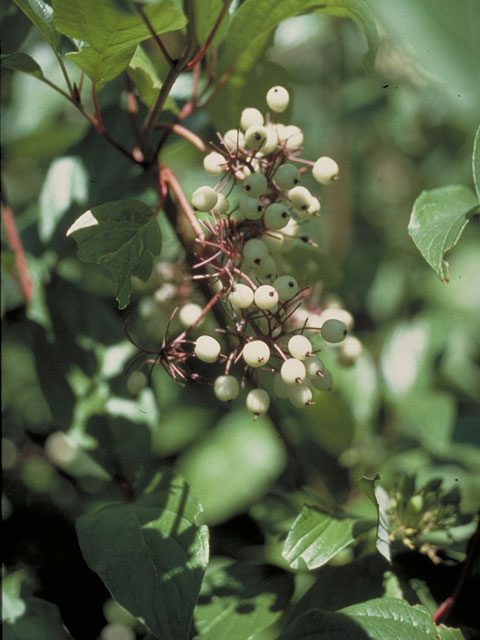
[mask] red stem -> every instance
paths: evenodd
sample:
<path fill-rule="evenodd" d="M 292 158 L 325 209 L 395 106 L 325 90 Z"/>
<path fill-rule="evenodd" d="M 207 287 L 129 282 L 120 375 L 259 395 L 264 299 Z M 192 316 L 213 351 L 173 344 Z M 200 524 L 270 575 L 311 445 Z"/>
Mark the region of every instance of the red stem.
<path fill-rule="evenodd" d="M 226 2 L 222 8 L 212 29 L 205 42 L 200 49 L 196 55 L 186 66 L 186 70 L 189 70 L 195 67 L 201 60 L 204 56 L 214 37 L 225 15 L 229 8 L 230 2 Z"/>
<path fill-rule="evenodd" d="M 28 266 L 22 243 L 17 229 L 13 212 L 9 206 L 5 205 L 2 208 L 2 218 L 6 232 L 9 244 L 15 255 L 16 268 L 18 273 L 20 290 L 25 303 L 28 305 L 32 299 L 34 291 L 33 284 L 29 273 Z"/>
<path fill-rule="evenodd" d="M 198 221 L 195 217 L 194 213 L 184 193 L 182 188 L 175 175 L 168 167 L 163 166 L 160 171 L 160 185 L 168 184 L 172 190 L 180 207 L 186 216 L 197 238 L 201 241 L 205 240 L 205 236 L 201 227 Z"/>
<path fill-rule="evenodd" d="M 163 55 L 171 68 L 174 66 L 173 60 L 167 51 L 159 36 L 155 31 L 148 18 L 145 14 L 142 8 L 137 6 L 137 9 L 145 23 L 156 43 L 159 47 Z"/>

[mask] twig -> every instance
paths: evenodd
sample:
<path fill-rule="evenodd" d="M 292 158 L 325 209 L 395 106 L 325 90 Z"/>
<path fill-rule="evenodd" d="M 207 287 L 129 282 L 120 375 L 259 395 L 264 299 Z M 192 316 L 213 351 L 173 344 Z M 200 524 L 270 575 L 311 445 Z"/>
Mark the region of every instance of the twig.
<path fill-rule="evenodd" d="M 230 0 L 225 3 L 220 12 L 215 23 L 210 32 L 205 42 L 202 46 L 199 51 L 193 59 L 187 64 L 186 69 L 189 70 L 195 67 L 201 60 L 204 56 L 207 50 L 215 36 L 218 29 L 232 1 Z"/>
<path fill-rule="evenodd" d="M 175 196 L 180 207 L 186 216 L 197 238 L 201 241 L 205 240 L 205 236 L 199 223 L 195 216 L 193 211 L 184 193 L 182 188 L 175 175 L 168 167 L 164 166 L 160 169 L 160 185 L 164 184 L 168 184 Z"/>
<path fill-rule="evenodd" d="M 20 290 L 24 301 L 27 305 L 31 302 L 34 292 L 33 284 L 29 273 L 27 261 L 19 234 L 17 229 L 13 211 L 5 202 L 3 202 L 2 211 L 2 219 L 10 246 L 15 255 L 15 260 L 19 281 Z M 2 192 L 2 200 L 4 200 L 4 196 Z"/>
<path fill-rule="evenodd" d="M 169 130 L 174 133 L 183 138 L 189 142 L 198 149 L 203 152 L 207 152 L 207 147 L 203 140 L 189 129 L 177 123 L 162 122 L 158 122 L 155 126 L 155 128 Z"/>
<path fill-rule="evenodd" d="M 163 55 L 168 63 L 170 67 L 174 67 L 174 61 L 168 53 L 163 43 L 158 35 L 155 31 L 150 21 L 140 6 L 136 5 L 138 11 L 145 23 L 156 43 L 159 47 Z"/>

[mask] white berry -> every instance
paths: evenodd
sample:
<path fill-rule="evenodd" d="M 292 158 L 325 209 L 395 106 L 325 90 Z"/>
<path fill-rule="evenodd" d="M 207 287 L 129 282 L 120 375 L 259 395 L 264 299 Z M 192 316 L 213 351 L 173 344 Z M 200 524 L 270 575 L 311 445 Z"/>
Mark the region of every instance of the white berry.
<path fill-rule="evenodd" d="M 221 350 L 221 347 L 218 341 L 214 338 L 210 336 L 206 335 L 202 335 L 195 341 L 195 345 L 194 352 L 197 357 L 204 362 L 211 363 L 217 360 Z"/>
<path fill-rule="evenodd" d="M 335 160 L 326 156 L 321 156 L 315 163 L 312 169 L 313 176 L 320 184 L 328 185 L 339 177 L 339 167 Z"/>
<path fill-rule="evenodd" d="M 217 193 L 218 197 L 217 202 L 213 208 L 213 212 L 218 214 L 222 214 L 226 213 L 229 207 L 229 203 L 227 198 L 221 193 Z"/>
<path fill-rule="evenodd" d="M 286 149 L 295 149 L 299 147 L 303 144 L 304 137 L 303 133 L 300 128 L 294 125 L 287 125 L 282 131 L 282 136 Z"/>
<path fill-rule="evenodd" d="M 205 171 L 211 175 L 219 175 L 225 170 L 226 166 L 226 161 L 223 155 L 217 152 L 213 151 L 206 155 L 203 160 L 203 164 Z"/>
<path fill-rule="evenodd" d="M 242 354 L 243 358 L 247 365 L 255 368 L 260 367 L 266 364 L 270 357 L 270 350 L 267 344 L 261 340 L 254 340 L 249 342 L 244 346 Z"/>
<path fill-rule="evenodd" d="M 339 363 L 345 366 L 352 366 L 358 359 L 361 355 L 363 350 L 362 344 L 359 339 L 354 336 L 347 336 L 340 346 L 338 351 L 337 356 Z"/>
<path fill-rule="evenodd" d="M 234 376 L 230 375 L 224 375 L 216 377 L 214 384 L 214 392 L 217 398 L 221 401 L 226 402 L 235 399 L 239 395 L 240 387 L 238 380 Z"/>
<path fill-rule="evenodd" d="M 297 384 L 303 382 L 306 376 L 306 369 L 304 364 L 299 360 L 295 358 L 289 358 L 282 364 L 280 372 L 283 380 L 287 385 Z"/>
<path fill-rule="evenodd" d="M 273 285 L 278 292 L 280 302 L 285 302 L 290 299 L 294 297 L 297 293 L 299 289 L 297 281 L 292 276 L 284 275 L 274 280 Z"/>
<path fill-rule="evenodd" d="M 270 404 L 270 396 L 265 390 L 261 389 L 252 389 L 248 394 L 246 398 L 246 406 L 248 410 L 256 416 L 264 414 L 268 411 Z"/>
<path fill-rule="evenodd" d="M 256 125 L 260 125 L 260 126 L 264 124 L 264 118 L 262 113 L 258 109 L 254 108 L 246 108 L 241 112 L 240 124 L 241 128 L 245 131 L 250 127 Z"/>
<path fill-rule="evenodd" d="M 245 143 L 248 148 L 252 150 L 259 151 L 265 143 L 267 139 L 268 135 L 266 128 L 260 125 L 252 125 L 246 130 L 245 135 Z"/>
<path fill-rule="evenodd" d="M 278 252 L 282 250 L 284 245 L 285 237 L 282 233 L 269 230 L 261 236 L 261 240 L 267 247 L 271 252 Z"/>
<path fill-rule="evenodd" d="M 273 86 L 267 93 L 266 97 L 266 101 L 270 109 L 275 112 L 280 113 L 286 110 L 288 106 L 289 102 L 289 93 L 284 87 L 280 86 Z"/>
<path fill-rule="evenodd" d="M 288 346 L 288 350 L 292 357 L 300 360 L 304 360 L 311 355 L 312 349 L 312 345 L 309 339 L 302 335 L 294 335 L 289 339 Z"/>
<path fill-rule="evenodd" d="M 129 393 L 136 395 L 142 391 L 147 385 L 147 378 L 145 374 L 141 371 L 136 371 L 131 372 L 127 379 L 126 386 Z"/>
<path fill-rule="evenodd" d="M 312 196 L 310 192 L 306 187 L 300 186 L 296 186 L 288 191 L 288 197 L 293 206 L 295 210 L 300 210 L 307 211 L 310 205 L 312 200 Z"/>
<path fill-rule="evenodd" d="M 179 312 L 179 320 L 183 327 L 190 327 L 198 318 L 202 312 L 202 307 L 195 303 L 188 303 L 182 307 Z"/>
<path fill-rule="evenodd" d="M 218 199 L 218 195 L 216 191 L 212 188 L 208 186 L 201 186 L 195 190 L 191 197 L 191 202 L 194 208 L 198 210 L 203 212 L 210 211 L 216 204 Z"/>
<path fill-rule="evenodd" d="M 239 147 L 244 147 L 244 136 L 243 132 L 238 129 L 231 129 L 224 134 L 223 139 L 225 145 L 229 150 L 236 153 Z"/>
<path fill-rule="evenodd" d="M 325 366 L 321 359 L 315 356 L 310 356 L 305 359 L 304 362 L 306 369 L 308 378 L 314 378 L 322 375 L 325 369 Z"/>
<path fill-rule="evenodd" d="M 236 283 L 234 289 L 230 293 L 227 298 L 230 303 L 235 306 L 239 308 L 246 308 L 250 306 L 253 302 L 254 298 L 254 292 L 250 286 L 240 283 Z"/>
<path fill-rule="evenodd" d="M 274 287 L 270 285 L 262 285 L 256 289 L 254 296 L 255 303 L 258 308 L 266 310 L 271 309 L 276 306 L 279 300 L 278 293 Z"/>
<path fill-rule="evenodd" d="M 338 343 L 344 340 L 347 334 L 347 326 L 341 321 L 333 318 L 324 322 L 321 328 L 321 334 L 322 338 L 328 342 L 333 343 Z"/>

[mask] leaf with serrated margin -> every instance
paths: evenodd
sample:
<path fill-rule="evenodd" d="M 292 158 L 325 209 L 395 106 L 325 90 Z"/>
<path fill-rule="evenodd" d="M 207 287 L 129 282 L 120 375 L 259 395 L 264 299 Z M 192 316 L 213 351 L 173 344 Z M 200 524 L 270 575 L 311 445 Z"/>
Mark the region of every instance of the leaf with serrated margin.
<path fill-rule="evenodd" d="M 53 17 L 53 10 L 51 6 L 42 0 L 13 0 L 17 5 L 27 16 L 42 34 L 49 43 L 52 48 L 58 53 L 60 48 L 61 36 L 55 27 Z"/>
<path fill-rule="evenodd" d="M 116 295 L 120 308 L 126 307 L 129 301 L 131 292 L 131 276 L 134 275 L 144 280 L 150 275 L 153 264 L 153 258 L 160 253 L 161 243 L 161 233 L 159 225 L 150 208 L 140 201 L 127 199 L 107 203 L 94 207 L 80 216 L 67 231 L 67 236 L 73 236 L 79 248 L 78 255 L 80 260 L 102 264 L 109 270 L 117 283 Z"/>
<path fill-rule="evenodd" d="M 28 55 L 20 52 L 17 53 L 5 54 L 0 55 L 0 66 L 22 72 L 33 76 L 43 80 L 44 78 L 42 70 L 36 61 Z"/>
<path fill-rule="evenodd" d="M 146 491 L 133 501 L 125 504 L 111 504 L 80 518 L 77 522 L 77 531 L 82 552 L 90 568 L 98 573 L 114 598 L 132 614 L 142 620 L 155 636 L 164 640 L 189 640 L 193 611 L 208 561 L 208 528 L 198 524 L 201 512 L 201 507 L 182 478 L 166 472 L 157 476 Z"/>
<path fill-rule="evenodd" d="M 434 270 L 442 281 L 448 282 L 449 278 L 448 264 L 444 259 L 444 254 L 457 243 L 466 225 L 474 214 L 480 210 L 480 206 L 476 197 L 470 189 L 462 185 L 451 185 L 422 192 L 415 201 L 408 226 L 409 235 L 426 261 Z"/>
<path fill-rule="evenodd" d="M 304 505 L 300 514 L 296 519 L 289 532 L 283 548 L 282 555 L 291 567 L 298 570 L 305 566 L 311 570 L 315 569 L 324 565 L 337 553 L 354 542 L 361 535 L 376 525 L 374 521 L 361 519 L 340 514 L 331 514 L 316 506 Z"/>
<path fill-rule="evenodd" d="M 477 196 L 480 200 L 480 126 L 479 126 L 476 133 L 474 141 L 473 151 L 472 158 L 472 165 L 473 179 Z"/>
<path fill-rule="evenodd" d="M 297 15 L 312 12 L 319 12 L 353 19 L 363 31 L 367 39 L 369 49 L 365 61 L 368 67 L 372 68 L 378 45 L 378 35 L 374 18 L 370 9 L 364 0 L 326 0 L 322 2 L 315 0 L 306 0 L 300 4 L 297 0 L 245 0 L 233 16 L 225 38 L 226 46 L 220 65 L 220 73 L 224 72 L 239 59 L 244 58 L 249 61 L 243 60 L 244 73 L 255 65 L 261 52 L 256 46 L 257 42 L 266 42 L 265 38 L 280 22 Z M 249 54 L 252 50 L 256 55 Z"/>
<path fill-rule="evenodd" d="M 75 38 L 87 43 L 77 52 L 68 53 L 67 57 L 85 72 L 95 84 L 96 89 L 100 89 L 104 84 L 119 75 L 128 65 L 139 43 L 151 37 L 151 33 L 140 15 L 136 12 L 128 13 L 120 9 L 110 0 L 81 0 L 53 0 L 55 24 L 58 30 L 71 38 Z M 144 10 L 153 28 L 157 34 L 180 29 L 186 24 L 186 18 L 182 11 L 176 7 L 172 0 L 160 0 Z"/>

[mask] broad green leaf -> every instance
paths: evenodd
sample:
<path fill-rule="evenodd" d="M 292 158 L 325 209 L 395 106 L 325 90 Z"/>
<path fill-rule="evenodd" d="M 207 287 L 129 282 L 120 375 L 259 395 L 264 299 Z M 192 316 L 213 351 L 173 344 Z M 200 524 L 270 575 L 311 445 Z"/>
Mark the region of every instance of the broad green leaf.
<path fill-rule="evenodd" d="M 437 630 L 439 640 L 465 640 L 465 637 L 460 629 L 450 628 L 446 627 L 443 625 L 438 625 Z"/>
<path fill-rule="evenodd" d="M 198 44 L 202 46 L 205 42 L 216 22 L 225 3 L 224 0 L 193 0 L 194 29 Z M 212 41 L 212 45 L 217 45 L 225 38 L 229 23 L 229 13 L 227 11 Z"/>
<path fill-rule="evenodd" d="M 131 276 L 136 275 L 145 279 L 145 260 L 148 264 L 150 274 L 153 263 L 153 257 L 160 252 L 161 234 L 158 223 L 149 207 L 143 203 L 135 200 L 120 200 L 97 206 L 81 215 L 69 229 L 66 234 L 75 238 L 79 248 L 78 257 L 84 261 L 102 264 L 108 269 L 114 278 L 117 286 L 116 295 L 120 308 L 126 307 L 129 301 L 131 290 Z"/>
<path fill-rule="evenodd" d="M 478 127 L 474 141 L 472 160 L 473 179 L 477 196 L 480 200 L 480 126 Z"/>
<path fill-rule="evenodd" d="M 50 240 L 58 223 L 74 202 L 78 204 L 84 204 L 88 195 L 88 177 L 81 158 L 72 156 L 64 156 L 53 161 L 49 168 L 39 199 L 39 236 L 45 242 Z"/>
<path fill-rule="evenodd" d="M 433 268 L 442 281 L 449 282 L 448 264 L 444 259 L 444 254 L 456 244 L 463 230 L 475 211 L 479 209 L 478 200 L 469 188 L 459 185 L 451 185 L 427 191 L 423 191 L 415 201 L 408 227 L 409 234 L 427 263 Z"/>
<path fill-rule="evenodd" d="M 299 5 L 298 0 L 246 0 L 235 13 L 226 36 L 226 45 L 221 65 L 222 72 L 229 68 L 231 64 L 244 57 L 247 61 L 243 64 L 245 73 L 247 64 L 249 68 L 254 66 L 266 41 L 265 36 L 272 32 L 279 23 L 293 16 L 310 12 L 319 12 L 342 17 L 350 18 L 356 21 L 365 33 L 369 47 L 369 51 L 366 61 L 372 67 L 378 44 L 378 37 L 374 17 L 366 3 L 362 0 L 326 0 L 322 2 L 315 0 L 306 0 Z M 257 48 L 258 42 L 263 43 L 261 47 Z"/>
<path fill-rule="evenodd" d="M 23 72 L 38 78 L 40 79 L 44 78 L 42 70 L 36 61 L 28 55 L 23 53 L 12 53 L 10 54 L 0 55 L 0 66 Z"/>
<path fill-rule="evenodd" d="M 111 504 L 80 518 L 77 522 L 77 531 L 82 552 L 90 568 L 98 573 L 114 598 L 131 613 L 142 620 L 155 636 L 164 640 L 188 640 L 193 612 L 208 559 L 208 528 L 204 525 L 199 525 L 201 507 L 182 478 L 168 474 L 159 474 L 148 489 L 134 501 L 124 504 Z"/>
<path fill-rule="evenodd" d="M 55 27 L 53 18 L 54 12 L 51 6 L 42 0 L 13 0 L 33 23 L 46 39 L 55 52 L 59 52 L 61 37 Z"/>
<path fill-rule="evenodd" d="M 338 552 L 354 542 L 361 535 L 375 526 L 375 522 L 338 514 L 333 515 L 315 506 L 304 505 L 300 514 L 295 521 L 285 541 L 282 555 L 291 567 L 298 570 L 305 566 L 311 570 L 315 569 L 325 564 Z"/>
<path fill-rule="evenodd" d="M 4 640 L 51 640 L 72 640 L 71 636 L 68 632 L 63 624 L 58 607 L 51 603 L 36 597 L 28 597 L 22 600 L 24 607 L 24 611 L 22 615 L 16 618 L 14 622 L 5 622 L 2 631 Z"/>
<path fill-rule="evenodd" d="M 55 23 L 58 30 L 71 38 L 77 38 L 87 44 L 77 52 L 72 52 L 66 55 L 91 78 L 97 89 L 120 74 L 128 65 L 139 43 L 151 37 L 150 32 L 138 13 L 128 13 L 116 7 L 112 0 L 81 0 L 53 0 Z M 183 12 L 175 6 L 172 0 L 162 0 L 144 9 L 157 35 L 182 28 L 187 22 Z"/>
<path fill-rule="evenodd" d="M 18 570 L 2 578 L 2 621 L 5 622 L 13 623 L 25 613 L 26 609 L 25 601 L 21 597 L 21 585 L 27 574 L 22 570 Z"/>
<path fill-rule="evenodd" d="M 286 462 L 285 450 L 269 420 L 262 416 L 256 421 L 245 411 L 238 410 L 228 413 L 203 440 L 180 457 L 177 468 L 191 485 L 205 510 L 205 520 L 208 524 L 219 522 L 241 511 L 263 495 L 282 471 Z"/>
<path fill-rule="evenodd" d="M 337 640 L 425 640 L 429 638 L 436 640 L 438 636 L 430 614 L 423 607 L 417 606 L 413 607 L 403 600 L 395 598 L 381 598 L 368 601 L 342 609 L 337 612 L 329 612 L 319 609 L 313 609 L 300 615 L 291 623 L 278 640 L 309 640 L 313 638 L 320 640 L 329 640 L 333 638 Z"/>
<path fill-rule="evenodd" d="M 387 492 L 380 486 L 376 484 L 380 477 L 378 473 L 373 479 L 364 476 L 356 483 L 374 505 L 377 511 L 377 523 L 376 546 L 378 551 L 384 556 L 387 561 L 391 562 L 391 553 L 389 536 L 390 522 L 387 509 L 389 502 L 389 497 Z"/>
<path fill-rule="evenodd" d="M 194 611 L 194 618 L 198 640 L 243 640 L 254 637 L 255 633 L 274 623 L 282 614 L 292 594 L 293 584 L 291 575 L 270 566 L 225 562 L 208 569 L 203 582 L 199 600 Z"/>
<path fill-rule="evenodd" d="M 146 106 L 152 107 L 155 102 L 161 88 L 162 84 L 154 65 L 142 46 L 138 45 L 128 67 L 128 74 L 138 90 L 140 98 Z M 169 95 L 165 101 L 164 110 L 168 110 L 175 114 L 179 111 L 175 102 Z"/>

